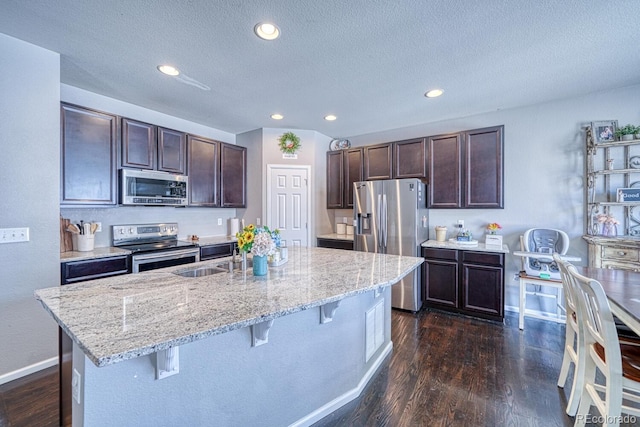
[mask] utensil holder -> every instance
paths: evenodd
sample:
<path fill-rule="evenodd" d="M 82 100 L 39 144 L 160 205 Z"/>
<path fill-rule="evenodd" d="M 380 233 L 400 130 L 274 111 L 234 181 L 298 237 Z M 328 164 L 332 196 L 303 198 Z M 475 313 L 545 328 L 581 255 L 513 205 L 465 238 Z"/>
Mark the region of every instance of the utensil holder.
<path fill-rule="evenodd" d="M 336 233 L 339 234 L 345 234 L 346 232 L 346 224 L 342 223 L 337 223 L 336 226 Z"/>
<path fill-rule="evenodd" d="M 82 252 L 93 251 L 95 242 L 95 234 L 78 234 L 73 236 L 74 237 L 73 242 L 73 247 L 74 251 L 78 251 Z"/>

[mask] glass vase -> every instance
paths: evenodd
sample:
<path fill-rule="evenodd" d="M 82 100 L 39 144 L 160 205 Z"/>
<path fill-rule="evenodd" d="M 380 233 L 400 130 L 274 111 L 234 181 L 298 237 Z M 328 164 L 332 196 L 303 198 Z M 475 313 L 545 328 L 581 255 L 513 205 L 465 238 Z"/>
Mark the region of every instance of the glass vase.
<path fill-rule="evenodd" d="M 617 228 L 615 224 L 604 223 L 602 227 L 602 235 L 605 236 L 609 237 L 613 237 L 617 236 Z"/>
<path fill-rule="evenodd" d="M 267 256 L 258 256 L 254 255 L 253 260 L 253 275 L 256 276 L 263 276 L 267 274 Z"/>

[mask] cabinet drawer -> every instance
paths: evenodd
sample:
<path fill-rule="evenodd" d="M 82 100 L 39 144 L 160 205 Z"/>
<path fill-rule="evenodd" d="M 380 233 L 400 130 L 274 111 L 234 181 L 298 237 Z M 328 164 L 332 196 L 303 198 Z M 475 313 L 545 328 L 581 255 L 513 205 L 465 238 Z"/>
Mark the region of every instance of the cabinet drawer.
<path fill-rule="evenodd" d="M 96 259 L 80 261 L 74 261 L 61 264 L 61 274 L 62 284 L 66 284 L 106 277 L 130 273 L 130 265 L 129 260 L 131 258 L 127 255 L 100 259 Z"/>
<path fill-rule="evenodd" d="M 480 252 L 466 251 L 462 251 L 462 261 L 465 263 L 474 263 L 486 265 L 502 266 L 504 262 L 503 261 L 503 254 L 495 253 Z"/>
<path fill-rule="evenodd" d="M 212 259 L 224 257 L 232 255 L 235 247 L 235 243 L 225 243 L 227 244 L 212 245 L 208 246 L 204 246 L 200 248 L 200 258 L 202 261 Z"/>
<path fill-rule="evenodd" d="M 354 242 L 347 240 L 329 239 L 317 238 L 317 246 L 319 247 L 336 249 L 353 250 L 354 246 Z"/>
<path fill-rule="evenodd" d="M 458 250 L 445 249 L 423 248 L 422 253 L 424 258 L 432 259 L 436 259 L 456 261 L 458 260 Z"/>
<path fill-rule="evenodd" d="M 610 260 L 603 260 L 601 264 L 601 268 L 609 269 L 624 270 L 633 271 L 637 272 L 640 271 L 640 266 L 636 263 L 629 263 L 621 262 Z"/>
<path fill-rule="evenodd" d="M 634 262 L 639 260 L 639 250 L 630 248 L 620 247 L 610 247 L 602 246 L 602 260 L 611 259 L 609 260 L 629 261 Z"/>

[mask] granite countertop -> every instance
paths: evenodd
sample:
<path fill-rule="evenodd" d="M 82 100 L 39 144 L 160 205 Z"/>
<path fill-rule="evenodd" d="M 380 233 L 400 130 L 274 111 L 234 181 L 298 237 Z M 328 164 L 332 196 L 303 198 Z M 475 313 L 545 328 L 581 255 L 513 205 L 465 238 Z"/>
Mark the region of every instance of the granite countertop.
<path fill-rule="evenodd" d="M 479 243 L 476 245 L 470 245 L 450 242 L 450 241 L 443 242 L 439 242 L 435 240 L 428 240 L 423 242 L 421 246 L 423 247 L 436 248 L 447 249 L 470 250 L 474 251 L 485 252 L 510 253 L 508 246 L 504 243 L 501 247 L 493 245 L 486 245 L 483 243 Z"/>
<path fill-rule="evenodd" d="M 325 239 L 342 240 L 346 240 L 353 241 L 354 239 L 354 235 L 332 233 L 329 234 L 319 235 L 315 237 Z"/>
<path fill-rule="evenodd" d="M 211 236 L 207 237 L 201 237 L 195 241 L 188 239 L 179 239 L 186 242 L 194 243 L 200 246 L 206 246 L 222 244 L 236 242 L 237 238 L 234 236 Z"/>
<path fill-rule="evenodd" d="M 104 366 L 266 321 L 394 284 L 422 263 L 423 258 L 343 251 L 313 248 L 289 248 L 289 260 L 285 265 L 269 269 L 268 276 L 254 277 L 250 269 L 246 272 L 222 273 L 196 278 L 187 278 L 171 273 L 191 267 L 211 266 L 224 262 L 225 258 L 192 264 L 44 289 L 36 290 L 35 296 L 61 327 L 98 367 Z"/>
<path fill-rule="evenodd" d="M 97 247 L 93 249 L 95 250 L 84 252 L 76 251 L 72 251 L 64 252 L 60 253 L 60 259 L 61 263 L 65 262 L 86 260 L 118 256 L 127 255 L 131 253 L 131 251 L 114 247 Z"/>

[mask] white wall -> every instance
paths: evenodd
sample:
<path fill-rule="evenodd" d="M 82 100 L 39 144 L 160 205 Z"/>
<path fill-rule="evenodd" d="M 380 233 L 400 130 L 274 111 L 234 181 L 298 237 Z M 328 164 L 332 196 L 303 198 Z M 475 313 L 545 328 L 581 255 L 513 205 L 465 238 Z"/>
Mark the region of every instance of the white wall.
<path fill-rule="evenodd" d="M 74 209 L 66 208 L 59 210 L 64 218 L 70 218 L 73 222 L 86 221 L 97 221 L 103 223 L 103 233 L 96 233 L 96 246 L 101 247 L 111 246 L 112 240 L 110 225 L 162 222 L 177 222 L 179 226 L 179 234 L 181 238 L 194 234 L 201 237 L 227 235 L 227 220 L 236 216 L 236 209 L 154 207 L 141 207 L 119 206 L 107 208 L 80 208 Z M 161 126 L 229 143 L 236 143 L 236 135 L 202 125 L 90 92 L 71 86 L 62 84 L 60 96 L 62 101 Z M 218 226 L 218 219 L 222 219 L 222 225 Z"/>
<path fill-rule="evenodd" d="M 0 341 L 2 345 L 0 360 L 0 384 L 29 372 L 23 368 L 36 364 L 35 370 L 57 363 L 57 326 L 33 296 L 34 289 L 59 285 L 59 170 L 60 101 L 59 70 L 60 59 L 58 54 L 4 35 L 0 33 L 0 68 L 4 74 L 0 82 L 0 142 L 2 149 L 0 160 L 0 174 L 3 190 L 0 200 L 0 228 L 30 227 L 30 242 L 0 245 Z"/>
<path fill-rule="evenodd" d="M 556 228 L 566 231 L 571 239 L 570 252 L 582 257 L 582 264 L 587 265 L 587 246 L 581 237 L 584 232 L 584 214 L 585 190 L 584 186 L 585 156 L 585 143 L 581 125 L 596 120 L 618 119 L 620 126 L 629 123 L 640 124 L 640 85 L 531 106 L 494 112 L 373 134 L 350 137 L 353 146 L 357 146 L 460 131 L 504 124 L 505 158 L 505 173 L 504 186 L 505 208 L 501 210 L 462 210 L 430 209 L 430 237 L 435 238 L 434 226 L 445 225 L 451 229 L 458 219 L 464 219 L 467 227 L 482 241 L 485 227 L 490 222 L 499 222 L 503 227 L 504 242 L 513 250 L 519 249 L 519 237 L 525 230 L 535 227 Z M 508 286 L 506 300 L 507 306 L 517 306 L 518 298 L 517 282 L 513 280 L 513 275 L 521 269 L 519 257 L 508 255 L 506 281 Z"/>

